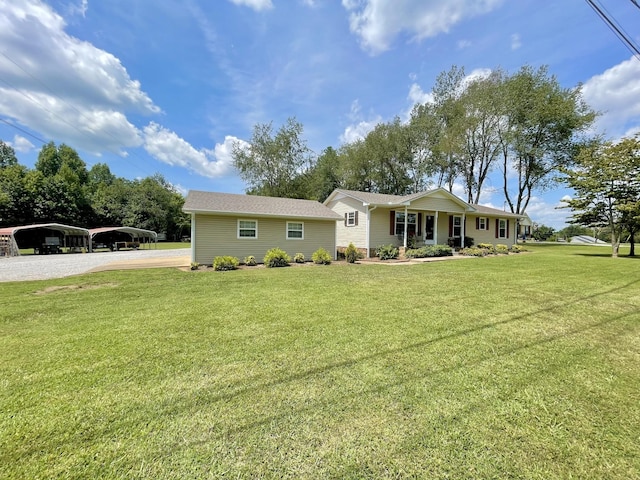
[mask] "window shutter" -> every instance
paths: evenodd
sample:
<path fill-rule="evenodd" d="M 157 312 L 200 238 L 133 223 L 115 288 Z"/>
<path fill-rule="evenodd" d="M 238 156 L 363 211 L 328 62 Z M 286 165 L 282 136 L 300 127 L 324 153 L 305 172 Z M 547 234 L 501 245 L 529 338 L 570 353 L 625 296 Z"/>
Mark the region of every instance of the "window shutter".
<path fill-rule="evenodd" d="M 344 216 L 344 225 L 345 227 L 348 226 L 348 213 L 345 213 Z"/>
<path fill-rule="evenodd" d="M 509 236 L 509 220 L 507 220 L 506 223 L 506 237 L 508 240 Z"/>
<path fill-rule="evenodd" d="M 449 217 L 449 237 L 452 237 L 453 235 L 453 217 L 451 214 Z"/>
<path fill-rule="evenodd" d="M 489 219 L 490 218 L 486 217 L 485 222 L 485 230 L 490 230 L 490 226 Z"/>
<path fill-rule="evenodd" d="M 395 210 L 391 210 L 390 213 L 390 235 L 395 235 Z"/>
<path fill-rule="evenodd" d="M 354 213 L 355 219 L 354 217 L 356 227 L 358 224 L 358 213 L 357 209 Z"/>
<path fill-rule="evenodd" d="M 495 238 L 499 238 L 499 219 L 496 219 L 495 222 Z"/>
<path fill-rule="evenodd" d="M 422 220 L 423 216 L 422 213 L 418 213 L 417 219 L 418 223 L 417 227 L 417 231 L 416 235 L 419 237 L 423 236 L 422 235 Z"/>
<path fill-rule="evenodd" d="M 479 226 L 480 222 L 479 221 L 480 217 L 476 217 L 476 230 L 479 230 Z"/>

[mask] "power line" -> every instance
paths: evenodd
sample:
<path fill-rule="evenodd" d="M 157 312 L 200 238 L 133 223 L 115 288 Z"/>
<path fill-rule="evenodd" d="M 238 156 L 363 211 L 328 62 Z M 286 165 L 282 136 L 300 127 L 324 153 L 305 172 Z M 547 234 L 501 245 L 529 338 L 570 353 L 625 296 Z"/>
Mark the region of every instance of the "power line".
<path fill-rule="evenodd" d="M 13 124 L 2 118 L 0 118 L 0 122 L 1 121 L 9 126 L 14 128 L 19 131 L 27 135 L 44 144 L 48 143 L 48 142 L 34 135 L 18 126 Z"/>
<path fill-rule="evenodd" d="M 594 0 L 586 0 L 587 2 L 597 14 L 625 45 L 638 60 L 640 60 L 640 49 L 633 42 L 626 32 L 616 23 L 611 15 L 601 6 L 597 5 Z M 635 5 L 640 7 L 637 2 L 637 0 L 631 0 Z"/>

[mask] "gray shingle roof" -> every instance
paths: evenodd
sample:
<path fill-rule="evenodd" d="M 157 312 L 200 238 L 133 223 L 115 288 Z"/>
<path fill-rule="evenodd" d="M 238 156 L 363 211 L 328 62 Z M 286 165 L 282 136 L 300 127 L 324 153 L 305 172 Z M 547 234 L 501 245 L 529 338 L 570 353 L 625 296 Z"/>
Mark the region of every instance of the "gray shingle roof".
<path fill-rule="evenodd" d="M 326 220 L 342 220 L 343 218 L 327 207 L 317 201 L 285 198 L 213 192 L 195 191 L 189 191 L 182 211 L 188 212 L 233 214 L 267 216 L 317 219 Z"/>
<path fill-rule="evenodd" d="M 470 204 L 478 211 L 475 213 L 482 214 L 494 216 L 520 218 L 525 216 L 525 214 L 516 214 L 497 209 L 476 204 Z"/>

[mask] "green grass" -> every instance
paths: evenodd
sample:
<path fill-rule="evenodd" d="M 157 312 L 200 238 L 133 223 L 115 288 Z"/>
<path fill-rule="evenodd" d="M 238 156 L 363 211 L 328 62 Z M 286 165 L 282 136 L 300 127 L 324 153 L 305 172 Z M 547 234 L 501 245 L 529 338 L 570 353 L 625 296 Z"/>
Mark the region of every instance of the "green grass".
<path fill-rule="evenodd" d="M 0 293 L 0 478 L 428 478 L 625 479 L 640 478 L 640 262 L 633 258 L 612 259 L 599 247 L 527 245 L 533 253 L 402 266 L 340 265 L 211 272 L 164 269 L 97 273 L 52 281 L 4 283 Z"/>

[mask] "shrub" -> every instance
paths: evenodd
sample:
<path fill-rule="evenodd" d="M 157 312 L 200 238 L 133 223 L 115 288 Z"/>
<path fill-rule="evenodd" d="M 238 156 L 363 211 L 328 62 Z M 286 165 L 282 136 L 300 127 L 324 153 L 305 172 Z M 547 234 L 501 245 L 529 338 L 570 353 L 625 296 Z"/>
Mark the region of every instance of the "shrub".
<path fill-rule="evenodd" d="M 511 248 L 510 251 L 513 253 L 519 253 L 527 250 L 524 249 L 524 248 L 518 245 L 514 244 Z"/>
<path fill-rule="evenodd" d="M 485 251 L 487 255 L 492 255 L 496 253 L 494 245 L 489 243 L 481 243 L 477 245 L 477 247 Z"/>
<path fill-rule="evenodd" d="M 483 257 L 487 255 L 488 254 L 488 250 L 484 248 L 480 248 L 479 246 L 475 246 L 473 247 L 469 247 L 464 249 L 460 252 L 462 255 L 469 256 Z"/>
<path fill-rule="evenodd" d="M 244 258 L 244 262 L 243 263 L 248 266 L 256 266 L 257 264 L 257 260 L 256 262 L 255 256 L 251 255 Z"/>
<path fill-rule="evenodd" d="M 197 262 L 191 262 L 190 267 L 191 270 L 198 270 L 200 266 L 201 265 Z"/>
<path fill-rule="evenodd" d="M 404 255 L 408 258 L 418 258 L 435 257 L 452 256 L 453 252 L 451 247 L 447 245 L 430 245 L 415 249 L 407 250 Z"/>
<path fill-rule="evenodd" d="M 345 258 L 348 263 L 354 263 L 358 260 L 362 259 L 363 258 L 363 254 L 352 244 L 354 243 L 350 243 L 344 252 Z"/>
<path fill-rule="evenodd" d="M 283 250 L 279 248 L 271 248 L 266 254 L 263 260 L 266 267 L 270 268 L 277 267 L 282 267 L 289 266 L 291 259 L 287 253 Z"/>
<path fill-rule="evenodd" d="M 315 264 L 321 264 L 328 265 L 330 264 L 332 259 L 330 255 L 325 249 L 321 247 L 312 254 L 312 259 Z"/>
<path fill-rule="evenodd" d="M 236 257 L 228 256 L 218 256 L 214 258 L 213 265 L 214 271 L 225 271 L 234 270 L 239 266 L 239 261 Z"/>
<path fill-rule="evenodd" d="M 397 259 L 399 255 L 399 249 L 393 245 L 389 244 L 390 245 L 384 245 L 376 247 L 376 254 L 379 258 L 381 260 Z"/>
<path fill-rule="evenodd" d="M 509 253 L 509 249 L 507 245 L 501 244 L 497 244 L 495 247 L 495 252 L 498 254 L 507 254 Z"/>
<path fill-rule="evenodd" d="M 300 264 L 305 262 L 305 258 L 303 253 L 296 253 L 294 256 L 293 261 Z"/>

